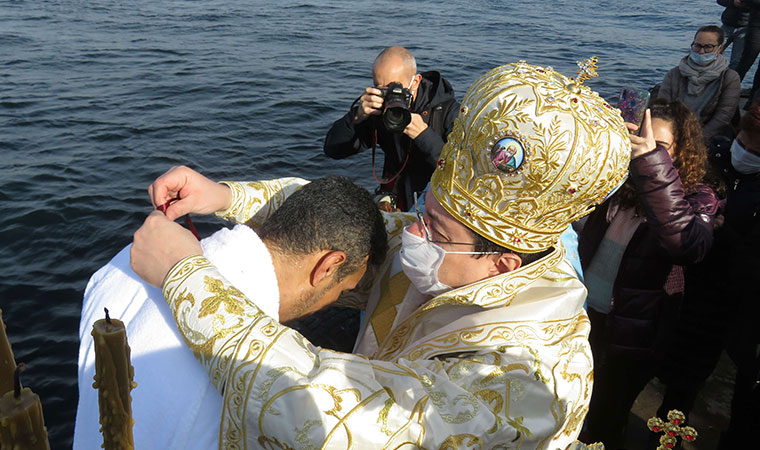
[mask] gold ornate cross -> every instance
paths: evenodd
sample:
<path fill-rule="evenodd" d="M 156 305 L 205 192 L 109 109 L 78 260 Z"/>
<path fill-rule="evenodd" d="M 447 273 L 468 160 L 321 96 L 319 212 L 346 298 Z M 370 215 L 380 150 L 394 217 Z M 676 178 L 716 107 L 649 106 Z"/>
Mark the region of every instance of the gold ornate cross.
<path fill-rule="evenodd" d="M 667 415 L 668 423 L 657 417 L 650 418 L 647 422 L 647 425 L 650 430 L 657 433 L 662 432 L 663 434 L 659 440 L 660 444 L 656 450 L 665 450 L 674 448 L 677 443 L 677 438 L 680 437 L 685 441 L 692 442 L 697 439 L 698 433 L 694 428 L 689 426 L 681 426 L 685 424 L 685 416 L 681 411 L 675 410 L 670 410 Z"/>
<path fill-rule="evenodd" d="M 595 55 L 589 59 L 586 59 L 582 61 L 578 61 L 577 64 L 579 68 L 578 75 L 576 82 L 577 85 L 581 85 L 584 81 L 594 77 L 598 77 L 597 71 L 597 65 L 598 59 Z"/>

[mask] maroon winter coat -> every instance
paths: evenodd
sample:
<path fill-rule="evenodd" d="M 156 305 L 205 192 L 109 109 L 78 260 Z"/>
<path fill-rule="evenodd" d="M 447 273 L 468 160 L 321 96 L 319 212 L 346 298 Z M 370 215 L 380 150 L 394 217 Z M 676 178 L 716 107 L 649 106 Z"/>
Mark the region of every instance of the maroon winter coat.
<path fill-rule="evenodd" d="M 665 149 L 659 146 L 656 150 L 631 160 L 629 172 L 645 212 L 645 218 L 634 234 L 623 255 L 613 289 L 612 305 L 606 321 L 603 341 L 607 347 L 601 352 L 647 359 L 662 353 L 666 329 L 676 317 L 683 291 L 683 266 L 700 261 L 708 253 L 713 241 L 713 219 L 718 207 L 718 198 L 709 187 L 702 185 L 694 192 L 685 195 L 678 173 Z M 579 238 L 579 252 L 583 269 L 588 267 L 609 225 L 606 220 L 609 200 L 589 215 Z"/>

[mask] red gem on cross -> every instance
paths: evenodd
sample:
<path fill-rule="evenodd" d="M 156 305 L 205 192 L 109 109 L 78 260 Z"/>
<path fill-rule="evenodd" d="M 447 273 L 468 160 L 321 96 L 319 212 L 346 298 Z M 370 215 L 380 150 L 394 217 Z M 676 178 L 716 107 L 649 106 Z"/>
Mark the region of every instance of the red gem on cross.
<path fill-rule="evenodd" d="M 665 445 L 669 448 L 673 448 L 674 446 L 674 444 L 670 443 L 669 443 Z"/>
<path fill-rule="evenodd" d="M 668 433 L 670 436 L 674 436 L 677 434 L 673 431 L 669 431 Z"/>
<path fill-rule="evenodd" d="M 685 437 L 688 441 L 692 441 L 694 439 L 693 436 L 689 435 L 686 435 Z"/>
<path fill-rule="evenodd" d="M 674 419 L 673 422 L 674 424 L 679 425 L 681 424 L 681 421 L 678 419 Z"/>
<path fill-rule="evenodd" d="M 576 98 L 572 98 L 573 103 L 578 103 L 578 99 Z"/>
<path fill-rule="evenodd" d="M 660 427 L 655 426 L 654 428 L 653 426 L 653 431 L 657 432 L 660 431 Z"/>

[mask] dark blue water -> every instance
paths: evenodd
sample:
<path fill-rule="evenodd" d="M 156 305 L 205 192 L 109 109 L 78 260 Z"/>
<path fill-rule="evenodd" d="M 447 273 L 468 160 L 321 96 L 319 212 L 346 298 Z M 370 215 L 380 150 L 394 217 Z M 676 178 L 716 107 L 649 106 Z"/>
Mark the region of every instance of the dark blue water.
<path fill-rule="evenodd" d="M 24 382 L 41 396 L 53 448 L 70 448 L 76 404 L 76 367 L 79 312 L 83 290 L 90 275 L 128 242 L 150 207 L 145 189 L 151 181 L 174 164 L 187 164 L 216 179 L 256 179 L 294 175 L 311 178 L 333 173 L 345 174 L 372 188 L 369 153 L 337 162 L 322 156 L 323 135 L 370 82 L 371 61 L 385 45 L 406 45 L 417 57 L 419 70 L 438 70 L 454 84 L 459 100 L 472 80 L 496 65 L 523 59 L 574 75 L 578 59 L 598 55 L 600 77 L 586 84 L 612 100 L 623 86 L 647 88 L 659 81 L 684 53 L 698 25 L 718 23 L 721 9 L 715 2 L 687 3 L 678 0 L 636 1 L 452 0 L 448 2 L 417 1 L 217 1 L 37 1 L 0 1 L 0 305 L 18 361 L 29 363 Z M 215 219 L 197 219 L 202 235 L 220 225 Z"/>

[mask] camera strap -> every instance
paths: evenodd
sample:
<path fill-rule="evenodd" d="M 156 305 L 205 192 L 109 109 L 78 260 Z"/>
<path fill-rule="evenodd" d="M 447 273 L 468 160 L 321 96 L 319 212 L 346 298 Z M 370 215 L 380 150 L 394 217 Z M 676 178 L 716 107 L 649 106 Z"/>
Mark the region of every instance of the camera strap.
<path fill-rule="evenodd" d="M 406 156 L 401 168 L 398 172 L 389 179 L 382 181 L 378 178 L 376 174 L 375 161 L 375 156 L 377 143 L 378 139 L 377 134 L 377 130 L 375 127 L 374 134 L 374 139 L 372 147 L 372 170 L 373 176 L 376 182 L 382 186 L 390 185 L 390 189 L 385 189 L 383 190 L 391 191 L 393 187 L 393 184 L 404 170 L 407 164 L 409 157 L 410 152 L 407 151 Z"/>

